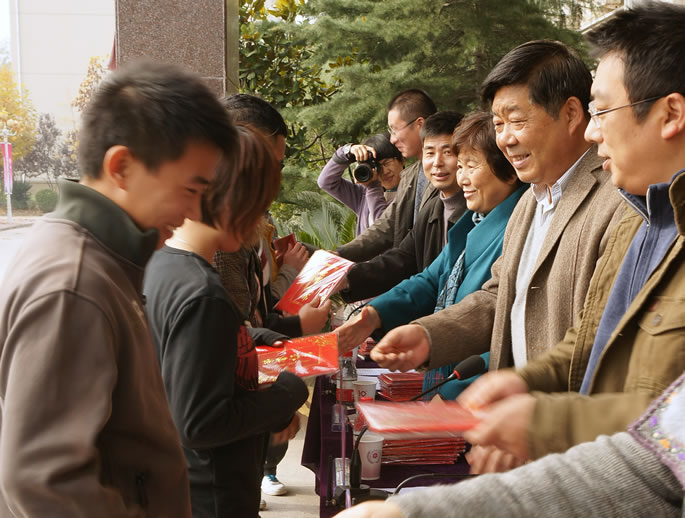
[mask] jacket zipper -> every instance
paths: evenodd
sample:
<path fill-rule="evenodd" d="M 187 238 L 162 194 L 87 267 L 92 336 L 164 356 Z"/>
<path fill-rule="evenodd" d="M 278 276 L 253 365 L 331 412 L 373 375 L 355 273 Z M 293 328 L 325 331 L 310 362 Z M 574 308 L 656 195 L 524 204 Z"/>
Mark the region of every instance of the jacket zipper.
<path fill-rule="evenodd" d="M 136 486 L 138 499 L 138 504 L 143 508 L 147 507 L 148 503 L 145 486 L 146 478 L 146 474 L 141 472 L 136 474 L 135 479 Z"/>

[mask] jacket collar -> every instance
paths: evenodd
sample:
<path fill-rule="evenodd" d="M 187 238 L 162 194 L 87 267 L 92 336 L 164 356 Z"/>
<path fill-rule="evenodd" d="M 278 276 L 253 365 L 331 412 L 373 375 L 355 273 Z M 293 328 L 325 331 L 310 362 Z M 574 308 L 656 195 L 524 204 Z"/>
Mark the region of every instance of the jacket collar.
<path fill-rule="evenodd" d="M 72 180 L 59 180 L 60 195 L 56 211 L 49 216 L 72 221 L 84 228 L 97 240 L 107 248 L 118 255 L 142 268 L 146 265 L 156 248 L 158 240 L 158 233 L 156 229 L 141 231 L 126 212 L 110 199 L 91 188 Z"/>
<path fill-rule="evenodd" d="M 685 235 L 685 213 L 682 209 L 685 204 L 685 181 L 684 168 L 674 175 L 669 183 L 656 184 L 650 185 L 646 196 L 639 196 L 628 193 L 622 189 L 618 189 L 619 193 L 634 210 L 650 225 L 661 218 L 674 218 L 680 235 Z M 682 208 L 679 214 L 678 207 Z"/>

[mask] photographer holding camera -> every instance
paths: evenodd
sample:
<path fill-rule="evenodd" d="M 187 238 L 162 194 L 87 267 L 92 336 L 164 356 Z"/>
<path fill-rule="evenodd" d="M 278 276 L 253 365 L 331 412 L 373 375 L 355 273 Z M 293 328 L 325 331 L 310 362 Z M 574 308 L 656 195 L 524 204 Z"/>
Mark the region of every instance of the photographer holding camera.
<path fill-rule="evenodd" d="M 323 169 L 317 181 L 319 187 L 354 211 L 358 217 L 356 235 L 360 234 L 380 216 L 390 202 L 400 180 L 400 175 L 404 165 L 404 159 L 401 153 L 390 141 L 387 134 L 376 134 L 364 140 L 362 144 L 347 144 L 339 148 Z M 358 162 L 353 171 L 354 182 L 343 178 L 344 171 L 354 162 Z"/>

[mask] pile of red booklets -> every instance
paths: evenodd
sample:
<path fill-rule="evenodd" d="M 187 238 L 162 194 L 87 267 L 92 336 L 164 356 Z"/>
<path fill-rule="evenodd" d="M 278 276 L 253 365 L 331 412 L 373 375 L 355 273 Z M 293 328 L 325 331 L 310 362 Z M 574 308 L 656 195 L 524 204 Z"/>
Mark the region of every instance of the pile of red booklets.
<path fill-rule="evenodd" d="M 358 353 L 360 355 L 368 358 L 371 351 L 376 344 L 376 341 L 371 338 L 368 338 L 363 342 L 360 345 Z"/>
<path fill-rule="evenodd" d="M 384 373 L 379 376 L 380 386 L 380 395 L 386 399 L 395 402 L 407 401 L 421 393 L 423 384 L 423 373 L 412 372 L 410 373 Z"/>
<path fill-rule="evenodd" d="M 452 438 L 390 439 L 384 440 L 382 452 L 382 464 L 414 464 L 418 465 L 429 464 L 451 464 L 456 462 L 460 454 L 465 451 L 465 440 L 460 437 L 450 437 Z"/>
<path fill-rule="evenodd" d="M 462 436 L 462 432 L 478 424 L 478 419 L 468 410 L 455 401 L 444 401 L 438 396 L 429 401 L 383 402 L 377 401 L 363 401 L 356 404 L 356 408 L 368 429 L 384 437 L 382 456 L 382 464 L 453 464 L 465 449 L 465 442 Z"/>

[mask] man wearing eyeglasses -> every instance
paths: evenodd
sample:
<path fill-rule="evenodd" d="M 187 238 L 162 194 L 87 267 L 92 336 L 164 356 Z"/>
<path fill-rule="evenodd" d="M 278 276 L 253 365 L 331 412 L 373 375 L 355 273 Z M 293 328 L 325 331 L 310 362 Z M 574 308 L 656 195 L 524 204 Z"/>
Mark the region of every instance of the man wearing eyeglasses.
<path fill-rule="evenodd" d="M 464 437 L 477 444 L 500 448 L 522 459 L 533 459 L 624 429 L 644 411 L 647 405 L 685 370 L 685 153 L 685 31 L 685 7 L 656 2 L 621 12 L 589 34 L 588 39 L 600 59 L 592 88 L 591 123 L 586 127 L 585 138 L 596 145 L 602 164 L 627 205 L 624 217 L 613 231 L 590 284 L 580 320 L 559 344 L 537 360 L 517 370 L 508 370 L 487 374 L 462 395 L 462 403 L 485 410 L 483 422 Z"/>
<path fill-rule="evenodd" d="M 437 111 L 435 104 L 427 93 L 419 89 L 409 89 L 399 93 L 388 103 L 388 130 L 390 134 L 390 140 L 402 154 L 404 158 L 414 158 L 418 159 L 415 163 L 404 169 L 395 198 L 375 222 L 352 241 L 337 249 L 337 253 L 342 257 L 355 262 L 367 261 L 392 248 L 397 248 L 413 227 L 420 209 L 424 207 L 429 200 L 437 196 L 438 192 L 429 182 L 422 168 L 422 143 L 420 131 L 425 119 Z"/>

